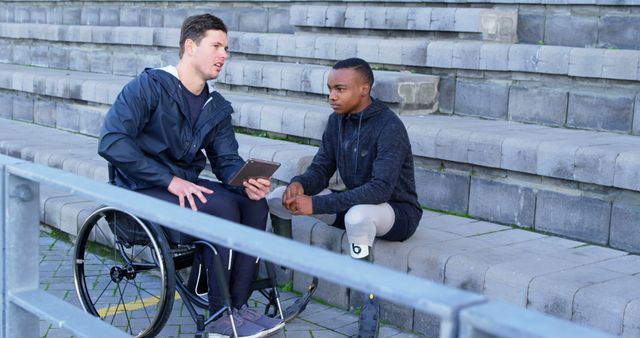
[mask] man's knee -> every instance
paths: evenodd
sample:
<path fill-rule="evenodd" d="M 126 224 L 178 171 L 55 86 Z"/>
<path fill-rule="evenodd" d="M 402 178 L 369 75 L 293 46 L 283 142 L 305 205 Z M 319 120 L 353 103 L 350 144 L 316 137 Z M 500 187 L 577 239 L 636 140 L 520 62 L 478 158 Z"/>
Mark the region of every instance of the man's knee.
<path fill-rule="evenodd" d="M 357 225 L 372 223 L 371 220 L 370 215 L 367 214 L 366 209 L 363 205 L 356 205 L 349 209 L 349 211 L 345 214 L 344 221 L 346 227 L 355 226 L 359 226 Z"/>

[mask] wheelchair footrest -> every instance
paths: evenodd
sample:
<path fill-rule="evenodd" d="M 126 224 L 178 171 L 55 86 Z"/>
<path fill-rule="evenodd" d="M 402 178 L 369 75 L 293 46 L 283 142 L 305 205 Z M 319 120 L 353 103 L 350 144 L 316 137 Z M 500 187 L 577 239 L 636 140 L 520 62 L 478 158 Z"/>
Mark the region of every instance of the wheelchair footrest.
<path fill-rule="evenodd" d="M 312 296 L 317 289 L 318 281 L 317 277 L 313 277 L 312 283 L 307 287 L 307 291 L 292 304 L 283 311 L 283 316 L 285 323 L 295 318 L 304 311 Z"/>

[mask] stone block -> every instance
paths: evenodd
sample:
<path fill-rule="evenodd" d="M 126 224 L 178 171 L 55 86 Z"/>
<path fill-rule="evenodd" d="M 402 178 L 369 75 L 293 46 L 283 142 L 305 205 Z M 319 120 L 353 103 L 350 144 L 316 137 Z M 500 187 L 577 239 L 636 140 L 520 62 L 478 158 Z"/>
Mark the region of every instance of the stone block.
<path fill-rule="evenodd" d="M 165 9 L 163 8 L 140 8 L 140 26 L 147 27 L 164 27 L 163 18 L 163 13 Z"/>
<path fill-rule="evenodd" d="M 289 56 L 295 56 L 296 54 L 296 44 L 291 42 L 291 37 L 286 35 L 280 35 L 278 36 L 277 45 L 277 53 L 278 55 Z"/>
<path fill-rule="evenodd" d="M 387 7 L 375 7 L 367 7 L 365 11 L 365 28 L 370 29 L 386 29 L 386 19 Z"/>
<path fill-rule="evenodd" d="M 398 48 L 397 41 L 385 39 L 378 41 L 378 56 L 371 60 L 378 60 L 377 62 L 388 64 L 397 64 L 401 66 L 403 57 L 403 48 Z M 424 63 L 425 59 L 422 59 L 422 66 Z M 423 50 L 426 52 L 426 49 Z"/>
<path fill-rule="evenodd" d="M 436 31 L 454 31 L 455 23 L 455 8 L 441 8 L 435 7 L 431 9 L 431 20 L 429 30 Z"/>
<path fill-rule="evenodd" d="M 468 152 L 467 157 L 468 163 L 489 167 L 499 168 L 502 155 L 502 143 L 505 137 L 503 134 L 494 132 L 494 128 L 489 129 L 491 130 L 475 132 L 471 132 L 467 142 Z M 509 130 L 505 128 L 505 133 Z"/>
<path fill-rule="evenodd" d="M 0 62 L 7 63 L 11 63 L 13 59 L 13 50 L 11 42 L 7 41 L 1 41 L 0 44 Z"/>
<path fill-rule="evenodd" d="M 508 70 L 509 57 L 509 53 L 510 45 L 506 44 L 487 44 L 481 44 L 480 52 L 479 69 L 484 70 Z"/>
<path fill-rule="evenodd" d="M 47 13 L 46 8 L 42 7 L 32 7 L 30 10 L 30 22 L 38 24 L 46 24 L 47 22 Z"/>
<path fill-rule="evenodd" d="M 79 132 L 83 134 L 92 136 L 99 137 L 101 128 L 106 114 L 106 110 L 94 110 L 87 107 L 82 107 L 84 109 L 80 109 L 81 107 L 76 107 L 81 113 L 79 117 Z"/>
<path fill-rule="evenodd" d="M 120 25 L 125 26 L 140 26 L 140 9 L 138 8 L 126 6 L 125 8 L 124 6 L 119 9 L 119 15 Z"/>
<path fill-rule="evenodd" d="M 616 95 L 587 92 L 571 92 L 569 98 L 567 120 L 567 125 L 577 127 L 594 129 L 626 132 L 627 133 L 631 131 L 634 106 L 635 97 L 624 93 L 620 93 Z"/>
<path fill-rule="evenodd" d="M 504 224 L 510 224 L 522 227 L 532 227 L 534 223 L 535 205 L 536 200 L 535 193 L 531 188 L 513 183 L 476 177 L 472 177 L 470 186 L 469 207 L 469 214 L 474 217 Z"/>
<path fill-rule="evenodd" d="M 271 88 L 278 89 L 282 88 L 282 79 L 283 69 L 278 64 L 272 63 L 268 63 L 263 65 L 262 70 L 262 86 L 267 88 Z"/>
<path fill-rule="evenodd" d="M 91 54 L 90 71 L 96 73 L 101 73 L 112 74 L 112 56 L 110 52 L 95 52 Z"/>
<path fill-rule="evenodd" d="M 294 4 L 289 7 L 290 15 L 289 24 L 293 26 L 306 26 L 307 10 L 307 6 Z"/>
<path fill-rule="evenodd" d="M 30 46 L 26 45 L 18 44 L 14 44 L 13 49 L 13 63 L 18 64 L 31 64 L 31 53 Z"/>
<path fill-rule="evenodd" d="M 340 37 L 336 39 L 335 50 L 335 58 L 339 60 L 346 59 L 352 57 L 357 54 L 357 44 L 353 43 L 353 39 L 349 38 L 340 38 Z"/>
<path fill-rule="evenodd" d="M 64 105 L 62 104 L 57 106 L 56 113 L 57 128 L 74 132 L 78 132 L 80 128 L 80 124 L 79 124 L 81 112 L 73 106 L 69 105 Z"/>
<path fill-rule="evenodd" d="M 0 118 L 11 119 L 13 118 L 13 95 L 4 92 L 0 92 L 0 107 L 2 107 L 2 109 L 0 109 Z"/>
<path fill-rule="evenodd" d="M 628 15 L 605 15 L 600 18 L 598 37 L 598 46 L 608 48 L 631 49 L 637 50 L 640 49 L 640 42 L 637 38 L 640 34 L 640 17 Z"/>
<path fill-rule="evenodd" d="M 509 10 L 494 10 L 486 9 L 481 12 L 480 17 L 480 26 L 483 38 L 486 41 L 495 41 L 511 43 L 515 43 L 517 39 L 518 15 L 517 11 Z"/>
<path fill-rule="evenodd" d="M 535 72 L 538 61 L 538 52 L 541 47 L 536 45 L 526 45 L 512 44 L 509 50 L 508 63 L 508 69 L 512 71 L 531 72 Z"/>
<path fill-rule="evenodd" d="M 605 50 L 602 72 L 602 77 L 605 78 L 627 80 L 635 81 L 638 77 L 640 51 L 620 50 Z"/>
<path fill-rule="evenodd" d="M 609 242 L 609 246 L 619 249 L 634 253 L 640 253 L 640 238 L 638 229 L 640 228 L 640 213 L 639 209 L 640 203 L 622 200 L 624 201 L 614 201 L 613 204 L 611 218 L 611 226 Z"/>
<path fill-rule="evenodd" d="M 379 46 L 378 39 L 368 38 L 359 38 L 356 43 L 357 47 L 357 56 L 363 59 L 373 63 L 377 63 L 381 62 L 380 55 L 380 50 Z M 383 55 L 387 52 L 384 50 Z"/>
<path fill-rule="evenodd" d="M 536 310 L 567 320 L 571 319 L 573 311 L 574 300 L 574 296 L 580 289 L 594 284 L 603 282 L 624 276 L 623 274 L 592 266 L 583 266 L 557 272 L 542 276 L 533 279 L 529 287 L 528 296 L 528 303 L 527 307 Z"/>
<path fill-rule="evenodd" d="M 631 301 L 640 297 L 640 290 L 634 287 L 640 280 L 640 276 L 629 276 L 611 280 L 606 282 L 595 284 L 578 290 L 574 297 L 574 304 L 572 320 L 577 323 L 588 326 L 616 335 L 622 335 L 623 321 L 626 308 Z"/>
<path fill-rule="evenodd" d="M 323 89 L 326 85 L 326 81 L 323 81 L 325 77 L 329 71 L 329 68 L 325 67 L 317 67 L 309 66 L 304 69 L 302 73 L 301 84 L 301 91 L 310 93 L 323 94 Z"/>
<path fill-rule="evenodd" d="M 477 82 L 462 80 L 458 80 L 456 86 L 455 114 L 470 115 L 492 118 L 499 118 L 504 119 L 507 115 L 509 88 L 507 84 L 503 82 Z"/>
<path fill-rule="evenodd" d="M 445 170 L 438 170 L 416 167 L 415 172 L 416 186 L 420 204 L 430 208 L 464 214 L 468 211 L 469 195 L 469 176 L 463 174 Z"/>
<path fill-rule="evenodd" d="M 580 196 L 564 194 L 550 191 L 539 191 L 537 197 L 537 203 L 535 221 L 535 229 L 545 231 L 577 239 L 599 244 L 607 244 L 609 236 L 609 229 L 611 210 L 611 203 L 607 201 L 586 196 Z"/>
<path fill-rule="evenodd" d="M 34 101 L 32 98 L 20 96 L 15 96 L 13 99 L 13 119 L 28 122 L 33 122 L 34 118 Z"/>
<path fill-rule="evenodd" d="M 574 48 L 570 51 L 569 62 L 569 76 L 590 77 L 594 77 L 598 78 L 602 76 L 602 70 L 604 63 L 604 56 L 605 50 L 599 49 Z"/>
<path fill-rule="evenodd" d="M 344 28 L 355 28 L 360 29 L 365 28 L 365 21 L 366 7 L 360 6 L 347 6 L 345 13 L 345 19 Z"/>
<path fill-rule="evenodd" d="M 598 31 L 598 18 L 594 17 L 571 15 L 550 15 L 546 17 L 545 30 L 545 44 L 565 46 L 586 47 L 591 47 L 597 45 Z"/>
<path fill-rule="evenodd" d="M 638 318 L 640 318 L 640 303 L 637 299 L 631 301 L 627 306 L 624 312 L 623 325 L 623 337 L 633 337 L 640 336 L 640 326 L 638 323 Z"/>
<path fill-rule="evenodd" d="M 426 64 L 427 56 L 427 47 L 428 43 L 420 41 L 408 41 L 403 43 L 401 47 L 401 57 L 400 64 L 406 65 L 423 66 Z"/>
<path fill-rule="evenodd" d="M 326 21 L 325 23 L 326 27 L 333 27 L 340 28 L 345 26 L 345 15 L 347 7 L 338 5 L 332 5 L 328 7 L 326 13 Z"/>
<path fill-rule="evenodd" d="M 242 53 L 253 54 L 257 54 L 259 49 L 259 45 L 260 35 L 257 33 L 243 33 L 239 38 L 239 49 Z M 276 48 L 277 46 L 277 39 L 276 41 Z"/>
<path fill-rule="evenodd" d="M 298 65 L 288 67 L 282 70 L 282 82 L 281 89 L 284 89 L 294 91 L 301 91 L 302 75 L 304 70 L 304 66 Z"/>
<path fill-rule="evenodd" d="M 92 43 L 92 27 L 88 26 L 69 26 L 60 30 L 60 40 L 79 42 L 83 42 Z"/>
<path fill-rule="evenodd" d="M 409 14 L 414 9 L 406 8 L 399 7 L 397 8 L 391 8 L 387 10 L 386 15 L 386 24 L 383 28 L 387 29 L 400 30 L 407 30 Z"/>
<path fill-rule="evenodd" d="M 120 26 L 119 14 L 120 12 L 118 7 L 101 7 L 100 10 L 99 19 L 100 25 L 105 26 Z"/>
<path fill-rule="evenodd" d="M 325 27 L 327 6 L 319 5 L 311 5 L 307 6 L 306 15 L 306 25 L 310 26 Z"/>
<path fill-rule="evenodd" d="M 510 119 L 515 121 L 536 123 L 561 126 L 565 123 L 567 112 L 568 92 L 564 90 L 540 87 L 536 88 L 518 87 L 514 86 L 510 88 L 508 109 Z"/>
<path fill-rule="evenodd" d="M 54 68 L 65 69 L 69 69 L 69 50 L 64 48 L 49 48 L 48 53 L 49 63 L 49 67 Z"/>
<path fill-rule="evenodd" d="M 258 54 L 267 55 L 278 55 L 277 50 L 278 37 L 273 35 L 263 35 L 258 41 Z"/>
<path fill-rule="evenodd" d="M 466 163 L 468 160 L 468 143 L 469 133 L 467 130 L 457 129 L 443 129 L 436 135 L 435 148 L 436 158 L 452 161 Z"/>
<path fill-rule="evenodd" d="M 137 62 L 136 55 L 134 54 L 115 53 L 113 56 L 113 74 L 135 76 L 137 73 Z"/>
<path fill-rule="evenodd" d="M 480 63 L 480 52 L 482 44 L 481 42 L 467 42 L 465 43 L 457 43 L 454 45 L 452 57 L 452 67 L 462 69 L 479 69 Z"/>
<path fill-rule="evenodd" d="M 268 8 L 268 14 L 269 24 L 268 29 L 269 33 L 282 33 L 293 34 L 294 31 L 292 26 L 289 23 L 289 10 L 282 8 Z"/>
<path fill-rule="evenodd" d="M 607 143 L 607 144 L 579 147 L 575 154 L 575 164 L 574 177 L 576 181 L 593 183 L 605 186 L 613 186 L 615 173 L 616 161 L 620 153 L 626 150 L 633 151 L 637 149 L 637 146 L 633 145 L 620 144 L 615 141 L 620 141 L 613 139 L 609 141 L 605 140 L 601 143 Z"/>
<path fill-rule="evenodd" d="M 49 61 L 48 52 L 49 54 L 49 47 L 46 45 L 35 45 L 31 47 L 31 65 L 43 67 L 48 67 Z"/>
<path fill-rule="evenodd" d="M 518 22 L 517 33 L 518 41 L 522 43 L 537 44 L 544 42 L 545 16 L 544 14 L 536 13 L 526 13 L 520 12 L 518 15 Z"/>
<path fill-rule="evenodd" d="M 536 72 L 552 74 L 567 74 L 569 71 L 569 58 L 571 50 L 571 47 L 553 46 L 541 46 L 538 52 L 538 58 L 536 66 Z"/>
<path fill-rule="evenodd" d="M 449 114 L 453 114 L 455 105 L 455 94 L 456 82 L 455 78 L 447 77 L 441 77 L 439 83 L 438 91 L 439 93 L 438 101 L 439 105 L 439 111 L 443 113 Z"/>
<path fill-rule="evenodd" d="M 295 56 L 297 57 L 310 58 L 314 58 L 315 48 L 315 41 L 316 37 L 312 35 L 306 35 L 304 36 L 298 36 L 295 40 Z"/>
<path fill-rule="evenodd" d="M 86 25 L 97 24 L 98 14 L 98 9 L 91 10 L 83 8 L 74 7 L 70 7 L 64 6 L 62 14 L 62 23 L 66 25 L 75 25 L 84 24 Z"/>
<path fill-rule="evenodd" d="M 335 54 L 336 56 L 336 40 L 334 37 L 324 36 L 318 36 L 315 40 L 314 57 L 321 59 L 332 60 L 336 59 Z"/>
<path fill-rule="evenodd" d="M 34 123 L 51 127 L 56 127 L 56 102 L 48 100 L 34 100 Z"/>
<path fill-rule="evenodd" d="M 243 85 L 254 87 L 262 87 L 262 65 L 258 63 L 247 63 L 243 69 L 243 73 L 242 84 Z"/>
<path fill-rule="evenodd" d="M 469 32 L 473 33 L 480 32 L 480 10 L 473 8 L 457 8 L 455 12 L 455 16 L 454 31 L 459 32 Z"/>
<path fill-rule="evenodd" d="M 428 7 L 417 7 L 409 13 L 408 22 L 408 29 L 412 30 L 412 29 L 424 31 L 428 31 L 430 29 L 432 8 Z"/>
<path fill-rule="evenodd" d="M 635 135 L 639 135 L 640 133 L 640 95 L 639 93 L 636 97 L 634 107 L 633 123 L 632 128 L 632 134 Z M 640 67 L 639 70 L 640 72 Z"/>

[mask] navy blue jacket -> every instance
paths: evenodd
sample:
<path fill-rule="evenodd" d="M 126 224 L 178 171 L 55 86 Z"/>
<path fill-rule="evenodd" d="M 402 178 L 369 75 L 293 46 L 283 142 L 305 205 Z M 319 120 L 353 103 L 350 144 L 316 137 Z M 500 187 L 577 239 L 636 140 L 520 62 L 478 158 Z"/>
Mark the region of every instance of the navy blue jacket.
<path fill-rule="evenodd" d="M 189 121 L 188 104 L 181 92 L 181 85 L 174 67 L 167 67 L 163 69 L 147 69 L 124 87 L 106 116 L 99 141 L 98 153 L 117 168 L 116 175 L 116 185 L 135 190 L 153 187 L 168 187 L 173 175 L 194 183 L 205 166 L 206 159 L 201 149 L 205 151 L 215 175 L 220 181 L 225 182 L 243 165 L 244 161 L 238 154 L 238 146 L 231 122 L 232 106 L 218 93 L 213 90 L 193 128 Z"/>
<path fill-rule="evenodd" d="M 387 202 L 394 202 L 404 206 L 411 225 L 417 227 L 423 211 L 418 202 L 415 184 L 413 158 L 407 132 L 401 120 L 383 103 L 375 99 L 362 113 L 346 115 L 332 114 L 329 118 L 320 147 L 310 166 L 304 174 L 295 177 L 290 181 L 302 183 L 306 195 L 315 195 L 328 186 L 330 179 L 337 169 L 347 189 L 341 192 L 312 197 L 313 214 L 338 214 L 358 204 L 379 204 Z"/>

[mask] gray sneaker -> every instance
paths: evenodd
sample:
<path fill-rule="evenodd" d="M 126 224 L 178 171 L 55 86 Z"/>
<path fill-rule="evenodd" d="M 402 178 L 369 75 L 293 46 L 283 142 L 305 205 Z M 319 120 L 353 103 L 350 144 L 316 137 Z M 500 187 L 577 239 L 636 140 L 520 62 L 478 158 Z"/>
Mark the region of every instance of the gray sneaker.
<path fill-rule="evenodd" d="M 247 338 L 256 338 L 263 337 L 267 335 L 264 328 L 258 325 L 244 319 L 234 310 L 233 319 L 238 337 Z M 233 329 L 231 323 L 231 317 L 227 314 L 224 315 L 210 324 L 207 330 L 209 338 L 229 337 L 233 337 Z"/>
<path fill-rule="evenodd" d="M 265 334 L 270 334 L 279 330 L 283 328 L 285 324 L 283 320 L 279 317 L 273 318 L 259 313 L 253 309 L 249 308 L 245 303 L 238 311 L 236 317 L 240 316 L 243 320 L 256 324 L 265 329 Z"/>

